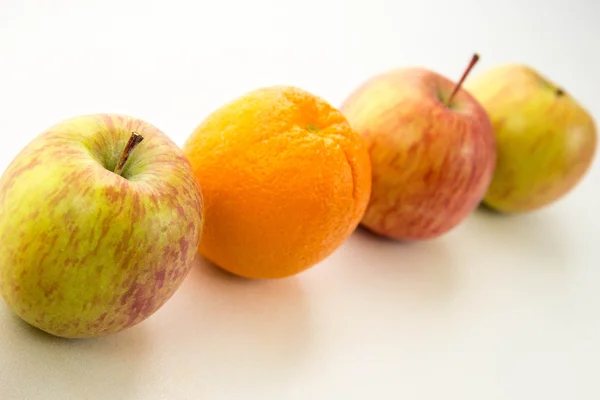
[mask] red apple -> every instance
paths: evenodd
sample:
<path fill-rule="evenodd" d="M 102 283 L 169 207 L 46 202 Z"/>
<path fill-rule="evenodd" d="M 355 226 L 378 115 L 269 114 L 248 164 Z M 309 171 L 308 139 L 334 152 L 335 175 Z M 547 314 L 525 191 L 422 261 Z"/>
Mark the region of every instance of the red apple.
<path fill-rule="evenodd" d="M 496 147 L 492 124 L 485 110 L 469 93 L 462 88 L 462 83 L 479 58 L 475 55 L 459 82 L 455 83 L 438 73 L 422 68 L 400 68 L 375 76 L 356 89 L 344 102 L 341 109 L 351 124 L 367 141 L 372 164 L 372 195 L 361 225 L 377 234 L 398 240 L 421 240 L 434 238 L 448 232 L 464 220 L 480 203 L 492 179 L 496 157 Z"/>

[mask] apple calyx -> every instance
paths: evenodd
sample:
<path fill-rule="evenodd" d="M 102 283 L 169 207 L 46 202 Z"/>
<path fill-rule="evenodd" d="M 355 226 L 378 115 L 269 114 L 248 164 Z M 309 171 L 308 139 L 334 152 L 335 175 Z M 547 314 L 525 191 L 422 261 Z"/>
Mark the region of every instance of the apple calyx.
<path fill-rule="evenodd" d="M 120 175 L 121 175 L 124 166 L 133 150 L 143 141 L 144 137 L 136 132 L 132 132 L 132 134 L 129 139 L 125 147 L 115 168 L 114 173 Z"/>
<path fill-rule="evenodd" d="M 455 86 L 453 90 L 448 98 L 446 102 L 446 106 L 450 107 L 452 101 L 454 97 L 458 92 L 462 86 L 465 80 L 469 74 L 472 69 L 478 61 L 479 60 L 479 56 L 476 52 L 472 57 L 466 69 L 461 77 L 459 81 Z"/>

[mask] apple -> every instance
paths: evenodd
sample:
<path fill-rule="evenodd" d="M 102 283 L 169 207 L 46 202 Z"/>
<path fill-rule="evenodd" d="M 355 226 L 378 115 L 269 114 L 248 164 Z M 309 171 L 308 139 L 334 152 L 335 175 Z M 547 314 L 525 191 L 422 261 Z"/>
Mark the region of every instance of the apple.
<path fill-rule="evenodd" d="M 593 118 L 578 102 L 563 89 L 531 67 L 523 64 L 507 64 L 491 68 L 468 82 L 466 86 L 486 110 L 493 124 L 498 148 L 497 164 L 491 184 L 484 198 L 485 205 L 502 213 L 520 213 L 534 211 L 551 204 L 562 198 L 579 183 L 592 163 L 596 151 L 597 133 Z"/>
<path fill-rule="evenodd" d="M 76 116 L 58 123 L 36 137 L 12 161 L 0 179 L 0 294 L 13 312 L 26 322 L 52 335 L 70 338 L 94 337 L 116 333 L 141 322 L 158 310 L 176 291 L 192 266 L 203 229 L 203 201 L 200 187 L 187 160 L 180 149 L 161 131 L 144 121 L 128 116 L 105 114 Z"/>
<path fill-rule="evenodd" d="M 365 138 L 372 162 L 372 195 L 361 223 L 363 227 L 379 235 L 393 239 L 411 241 L 431 239 L 446 233 L 463 221 L 479 204 L 491 180 L 495 163 L 496 151 L 492 125 L 484 109 L 461 85 L 479 58 L 476 53 L 458 83 L 428 69 L 416 67 L 398 68 L 373 77 L 354 90 L 342 104 L 341 109 L 353 128 Z"/>

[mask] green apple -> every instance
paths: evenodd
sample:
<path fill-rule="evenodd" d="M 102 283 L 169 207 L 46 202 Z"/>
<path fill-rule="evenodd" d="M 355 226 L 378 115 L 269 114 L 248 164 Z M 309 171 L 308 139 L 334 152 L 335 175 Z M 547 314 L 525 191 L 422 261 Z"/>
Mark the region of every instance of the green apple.
<path fill-rule="evenodd" d="M 11 163 L 0 180 L 0 293 L 10 308 L 26 322 L 53 335 L 72 338 L 91 337 L 115 333 L 139 323 L 157 311 L 176 291 L 188 273 L 195 257 L 203 228 L 203 203 L 201 189 L 183 152 L 162 132 L 142 120 L 122 115 L 97 114 L 74 117 L 52 126 L 27 145 Z"/>
<path fill-rule="evenodd" d="M 519 64 L 508 64 L 489 69 L 466 83 L 466 87 L 485 108 L 493 124 L 498 148 L 497 164 L 491 184 L 484 198 L 484 203 L 491 208 L 504 213 L 528 212 L 542 208 L 560 199 L 576 186 L 591 165 L 595 154 L 597 139 L 597 132 L 592 116 L 570 95 L 530 66 Z"/>

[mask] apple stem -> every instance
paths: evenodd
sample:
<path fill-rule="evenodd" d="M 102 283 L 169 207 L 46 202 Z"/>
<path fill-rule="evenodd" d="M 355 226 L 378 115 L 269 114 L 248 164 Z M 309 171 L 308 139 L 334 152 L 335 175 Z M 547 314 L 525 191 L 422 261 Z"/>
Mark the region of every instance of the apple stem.
<path fill-rule="evenodd" d="M 114 173 L 121 175 L 124 166 L 133 150 L 143 141 L 144 137 L 136 132 L 132 132 L 132 134 L 129 139 L 125 147 L 115 168 Z"/>
<path fill-rule="evenodd" d="M 472 69 L 478 61 L 480 56 L 476 53 L 475 53 L 459 81 L 454 88 L 452 92 L 448 98 L 446 104 L 448 106 L 450 106 L 453 99 L 458 92 L 462 86 L 462 85 Z"/>

